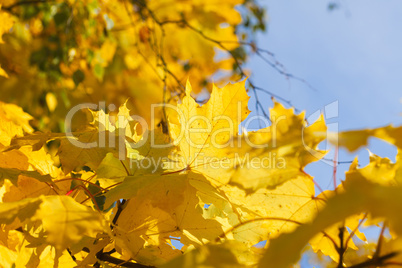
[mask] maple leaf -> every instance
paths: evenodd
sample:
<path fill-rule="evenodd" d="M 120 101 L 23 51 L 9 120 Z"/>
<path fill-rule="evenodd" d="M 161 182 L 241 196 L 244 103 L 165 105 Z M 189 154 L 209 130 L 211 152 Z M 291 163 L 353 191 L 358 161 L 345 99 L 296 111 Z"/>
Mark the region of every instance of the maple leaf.
<path fill-rule="evenodd" d="M 288 180 L 303 177 L 313 179 L 302 170 L 307 164 L 321 159 L 326 153 L 317 149 L 318 144 L 326 138 L 322 134 L 326 132 L 325 122 L 322 116 L 315 122 L 308 126 L 304 118 L 304 112 L 299 115 L 295 115 L 293 109 L 287 109 L 279 103 L 275 102 L 274 107 L 270 110 L 271 126 L 257 131 L 244 134 L 237 140 L 233 150 L 229 155 L 235 155 L 236 159 L 233 166 L 234 171 L 231 177 L 230 183 L 241 187 L 245 189 L 249 192 L 254 191 L 260 188 L 274 188 L 279 185 Z"/>
<path fill-rule="evenodd" d="M 400 152 L 397 156 L 397 162 L 393 163 L 387 158 L 382 158 L 370 152 L 370 161 L 368 165 L 362 168 L 358 168 L 358 163 L 356 158 L 346 173 L 345 192 L 337 195 L 328 200 L 327 206 L 319 213 L 312 226 L 299 227 L 290 239 L 302 240 L 295 237 L 304 232 L 305 239 L 312 234 L 324 229 L 323 226 L 319 227 L 316 225 L 324 224 L 328 227 L 325 232 L 326 235 L 330 234 L 335 235 L 338 228 L 335 224 L 335 217 L 338 221 L 345 220 L 344 224 L 354 231 L 360 238 L 364 240 L 364 236 L 358 231 L 356 222 L 351 224 L 350 219 L 355 220 L 361 220 L 361 216 L 347 217 L 359 212 L 370 211 L 373 217 L 384 216 L 391 221 L 391 228 L 399 233 L 401 231 L 399 225 L 401 220 L 390 212 L 402 203 L 392 193 L 400 188 L 401 173 L 400 162 Z M 385 140 L 399 147 L 399 143 L 398 134 L 401 128 L 387 127 L 369 130 L 343 132 L 340 135 L 339 145 L 343 146 L 351 151 L 356 150 L 360 147 L 366 145 L 369 137 L 372 136 Z M 322 234 L 318 234 L 310 241 L 315 251 L 320 250 L 335 260 L 339 259 L 338 253 L 333 244 L 326 242 L 322 242 L 327 238 Z M 271 260 L 272 256 L 279 252 L 283 242 L 290 238 L 285 235 L 273 241 L 272 246 L 264 258 Z M 295 249 L 290 262 L 294 262 L 298 257 L 296 252 L 303 246 L 300 243 Z M 281 267 L 286 264 L 282 261 L 273 263 Z M 352 208 L 347 208 L 346 202 L 355 204 Z M 333 213 L 337 208 L 338 214 L 334 215 Z M 348 245 L 355 248 L 353 244 Z M 331 217 L 328 213 L 332 213 Z"/>
<path fill-rule="evenodd" d="M 399 148 L 402 148 L 402 143 L 400 138 L 402 135 L 402 126 L 396 127 L 391 125 L 385 127 L 373 129 L 358 130 L 352 131 L 348 131 L 342 132 L 338 134 L 334 134 L 338 139 L 331 138 L 331 135 L 329 140 L 340 146 L 347 148 L 351 152 L 355 151 L 361 147 L 367 145 L 369 137 L 375 137 L 385 141 L 389 143 L 393 144 Z"/>
<path fill-rule="evenodd" d="M 151 259 L 152 255 L 142 248 L 146 243 L 151 251 L 156 245 L 164 245 L 160 249 L 162 253 L 161 257 L 167 258 L 172 256 L 173 252 L 171 248 L 165 246 L 171 236 L 181 237 L 181 242 L 185 245 L 200 244 L 217 239 L 235 239 L 250 246 L 282 232 L 293 230 L 298 225 L 312 220 L 316 212 L 317 202 L 324 202 L 318 198 L 314 198 L 314 184 L 310 178 L 300 178 L 285 183 L 274 190 L 262 189 L 255 193 L 248 195 L 242 190 L 230 185 L 222 186 L 218 189 L 212 186 L 208 180 L 200 174 L 191 172 L 185 173 L 159 174 L 151 176 L 147 175 L 126 177 L 122 184 L 110 190 L 106 195 L 106 207 L 119 198 L 130 199 L 124 209 L 117 222 L 118 226 L 115 232 L 119 233 L 121 248 L 130 248 L 130 255 L 142 263 L 155 264 L 160 263 Z M 199 207 L 194 211 L 194 206 Z"/>
<path fill-rule="evenodd" d="M 42 201 L 37 198 L 27 198 L 18 202 L 8 203 L 0 203 L 0 222 L 7 224 L 11 223 L 18 217 L 22 222 L 33 217 L 38 209 Z"/>
<path fill-rule="evenodd" d="M 209 194 L 214 194 L 214 189 L 202 175 L 189 172 L 189 174 L 153 175 L 134 177 L 126 177 L 124 183 L 109 191 L 106 195 L 106 207 L 118 198 L 130 198 L 120 215 L 113 230 L 117 245 L 129 251 L 132 258 L 142 263 L 153 265 L 160 264 L 162 260 L 166 260 L 181 253 L 166 244 L 172 237 L 181 237 L 181 242 L 187 245 L 194 244 L 203 244 L 216 238 L 223 233 L 221 224 L 212 219 L 203 219 L 204 208 L 199 205 L 199 200 L 196 194 L 197 190 L 191 183 L 192 180 L 201 180 L 203 189 L 197 189 Z M 152 254 L 157 248 L 161 253 L 157 255 Z"/>
<path fill-rule="evenodd" d="M 0 222 L 8 224 L 12 222 L 17 218 L 22 222 L 27 221 L 33 222 L 37 220 L 42 222 L 45 233 L 45 239 L 47 243 L 54 246 L 57 250 L 61 251 L 65 249 L 69 246 L 80 241 L 83 234 L 91 236 L 101 231 L 105 230 L 104 224 L 100 214 L 85 206 L 78 203 L 68 196 L 41 196 L 36 198 L 28 198 L 15 202 L 0 204 Z"/>
<path fill-rule="evenodd" d="M 191 267 L 221 267 L 224 262 L 226 267 L 251 267 L 258 263 L 260 250 L 253 248 L 249 248 L 242 243 L 237 241 L 228 241 L 222 244 L 209 244 L 203 247 L 189 251 L 177 258 L 176 258 L 162 266 L 162 268 Z"/>
<path fill-rule="evenodd" d="M 100 145 L 100 137 L 105 137 L 105 141 L 109 141 L 109 134 L 108 132 L 101 134 L 96 130 L 91 131 L 87 131 L 79 133 L 74 133 L 70 139 L 62 139 L 60 144 L 59 151 L 59 156 L 65 173 L 69 173 L 77 168 L 80 168 L 85 165 L 89 166 L 92 169 L 96 169 L 99 165 L 108 152 L 115 152 L 115 148 L 107 145 L 103 146 Z M 78 146 L 70 141 L 71 138 L 82 144 Z M 95 142 L 97 146 L 90 144 Z"/>
<path fill-rule="evenodd" d="M 221 89 L 214 88 L 209 101 L 202 106 L 198 105 L 190 95 L 191 87 L 188 82 L 186 95 L 178 108 L 177 115 L 169 117 L 171 133 L 174 143 L 178 144 L 183 161 L 183 170 L 191 169 L 203 173 L 214 183 L 218 185 L 228 183 L 242 187 L 250 192 L 258 189 L 267 187 L 274 188 L 287 180 L 299 177 L 309 177 L 303 170 L 304 166 L 323 157 L 324 152 L 317 150 L 318 144 L 325 139 L 326 126 L 322 117 L 315 123 L 307 127 L 303 114 L 295 115 L 292 109 L 286 109 L 278 102 L 270 112 L 272 125 L 259 131 L 237 136 L 239 124 L 248 116 L 247 103 L 248 99 L 243 82 L 233 85 L 233 89 L 228 86 Z"/>
<path fill-rule="evenodd" d="M 106 114 L 103 110 L 98 111 L 94 111 L 90 110 L 92 114 L 93 118 L 91 125 L 98 129 L 99 132 L 107 131 L 116 135 L 121 135 L 120 131 L 124 131 L 123 136 L 130 138 L 133 141 L 138 142 L 142 135 L 138 135 L 136 130 L 138 123 L 133 119 L 130 111 L 127 106 L 128 99 L 125 103 L 120 106 L 118 112 L 111 112 L 110 114 Z"/>
<path fill-rule="evenodd" d="M 18 136 L 20 137 L 23 136 L 23 132 L 22 127 L 16 125 L 11 121 L 5 118 L 1 117 L 0 118 L 0 147 L 7 146 L 9 146 L 11 142 L 13 137 Z"/>
<path fill-rule="evenodd" d="M 393 212 L 402 209 L 402 201 L 400 193 L 400 187 L 383 186 L 371 183 L 361 176 L 345 182 L 345 192 L 335 196 L 328 200 L 326 207 L 318 214 L 312 224 L 300 226 L 295 232 L 288 234 L 284 234 L 276 239 L 272 240 L 269 247 L 260 262 L 259 267 L 264 267 L 268 264 L 277 267 L 287 267 L 299 259 L 301 250 L 305 245 L 311 239 L 321 231 L 342 220 L 349 216 L 362 212 L 369 211 L 373 217 L 386 217 L 389 221 L 393 229 L 400 235 L 402 231 L 402 218 Z M 291 247 L 288 246 L 291 242 Z"/>
<path fill-rule="evenodd" d="M 8 74 L 6 73 L 4 69 L 1 68 L 1 65 L 0 68 L 0 76 L 2 76 L 8 78 Z"/>
<path fill-rule="evenodd" d="M 177 111 L 171 113 L 169 117 L 169 123 L 170 133 L 173 139 L 175 145 L 179 145 L 183 163 L 183 168 L 201 170 L 210 163 L 206 162 L 201 167 L 196 164 L 208 158 L 226 156 L 226 151 L 220 149 L 228 146 L 231 138 L 238 133 L 239 124 L 246 118 L 249 113 L 248 106 L 249 97 L 246 92 L 245 87 L 245 81 L 231 85 L 228 85 L 220 89 L 214 86 L 209 101 L 200 107 L 191 96 L 192 88 L 189 82 L 187 82 L 186 95 L 183 99 L 181 104 L 177 104 Z"/>
<path fill-rule="evenodd" d="M 266 189 L 262 188 L 250 194 L 235 186 L 227 185 L 219 188 L 229 199 L 230 203 L 241 216 L 238 222 L 234 222 L 234 227 L 226 237 L 238 240 L 252 245 L 264 240 L 273 238 L 282 233 L 292 231 L 299 225 L 311 222 L 322 205 L 326 200 L 321 196 L 315 197 L 314 188 L 314 184 L 311 178 L 300 177 L 286 182 L 274 189 Z"/>
<path fill-rule="evenodd" d="M 0 245 L 0 253 L 2 257 L 0 260 L 0 265 L 3 267 L 42 267 L 40 266 L 49 267 L 75 267 L 76 265 L 69 253 L 65 250 L 59 258 L 59 260 L 55 259 L 56 255 L 56 251 L 52 246 L 46 245 L 38 245 L 33 247 L 24 235 L 18 231 L 12 230 L 8 232 L 8 240 L 4 244 Z"/>
<path fill-rule="evenodd" d="M 22 108 L 14 104 L 10 104 L 2 102 L 0 102 L 0 117 L 5 119 L 14 123 L 15 126 L 22 127 L 22 128 L 25 132 L 30 133 L 34 130 L 33 129 L 28 122 L 33 119 L 33 117 L 27 113 L 24 112 Z"/>
<path fill-rule="evenodd" d="M 24 146 L 28 146 L 32 147 L 32 150 L 36 151 L 41 149 L 47 142 L 58 139 L 62 139 L 67 138 L 65 134 L 61 133 L 44 133 L 36 132 L 29 135 L 27 135 L 20 137 L 16 137 L 12 139 L 9 146 L 5 147 L 2 151 L 6 151 L 5 152 L 13 150 L 18 149 Z"/>
<path fill-rule="evenodd" d="M 354 236 L 358 237 L 362 241 L 366 242 L 366 238 L 364 233 L 360 232 L 358 228 L 360 227 L 363 213 L 348 217 L 343 221 L 333 225 L 326 229 L 322 232 L 313 237 L 309 242 L 309 243 L 316 254 L 319 250 L 323 254 L 330 257 L 333 261 L 338 262 L 339 260 L 339 252 L 340 242 L 338 242 L 336 238 L 340 236 L 340 227 L 343 231 L 341 235 L 346 238 L 347 242 L 348 241 L 347 245 L 343 245 L 348 249 L 358 250 L 358 248 L 353 240 L 348 238 Z M 351 233 L 348 229 L 353 230 Z M 346 226 L 349 228 L 342 228 Z"/>
<path fill-rule="evenodd" d="M 36 179 L 29 177 L 22 176 L 18 178 L 18 185 L 10 185 L 5 182 L 5 189 L 6 191 L 3 196 L 3 202 L 14 202 L 22 200 L 28 198 L 38 197 L 42 195 L 63 195 L 69 192 L 71 188 L 71 181 L 65 180 L 65 181 L 48 183 L 42 182 Z"/>
<path fill-rule="evenodd" d="M 34 151 L 39 150 L 48 142 L 54 140 L 60 140 L 60 145 L 58 151 L 59 158 L 63 168 L 64 173 L 68 173 L 78 168 L 80 168 L 86 165 L 93 169 L 97 168 L 107 154 L 107 153 L 116 151 L 116 146 L 109 146 L 110 139 L 109 136 L 112 136 L 114 140 L 114 144 L 116 144 L 115 135 L 111 134 L 107 131 L 100 132 L 97 130 L 92 128 L 85 131 L 71 133 L 71 135 L 67 135 L 63 133 L 36 133 L 12 139 L 10 146 L 3 148 L 5 152 L 18 149 L 24 146 L 30 146 Z M 105 141 L 105 145 L 101 145 L 102 140 Z"/>
<path fill-rule="evenodd" d="M 127 171 L 122 161 L 115 157 L 113 153 L 107 153 L 105 157 L 103 159 L 99 166 L 96 170 L 98 177 L 103 178 L 120 178 L 125 177 L 130 175 L 131 174 L 127 174 Z"/>
<path fill-rule="evenodd" d="M 52 178 L 49 174 L 43 175 L 41 174 L 37 171 L 26 171 L 17 169 L 5 168 L 1 168 L 0 166 L 0 185 L 2 185 L 4 181 L 4 179 L 8 179 L 15 185 L 17 185 L 18 179 L 20 175 L 32 178 L 34 178 L 40 181 L 45 182 L 52 183 Z"/>
<path fill-rule="evenodd" d="M 401 185 L 401 180 L 402 178 L 398 172 L 400 172 L 400 162 L 392 163 L 390 159 L 386 158 L 382 158 L 370 152 L 369 161 L 368 165 L 362 168 L 358 168 L 358 162 L 356 157 L 348 170 L 345 175 L 347 179 L 351 179 L 362 176 L 369 181 L 383 185 L 391 186 L 394 185 L 394 186 Z"/>
<path fill-rule="evenodd" d="M 341 241 L 337 241 L 337 237 L 341 235 L 345 238 L 342 246 L 346 249 L 350 249 L 357 250 L 358 248 L 355 244 L 353 240 L 351 239 L 354 235 L 363 241 L 367 241 L 364 233 L 360 232 L 359 228 L 361 224 L 365 219 L 367 215 L 363 213 L 361 213 L 346 218 L 342 221 L 327 228 L 312 238 L 309 242 L 314 252 L 320 251 L 325 255 L 330 257 L 333 261 L 338 262 L 339 260 L 339 250 Z M 337 194 L 344 192 L 344 189 L 342 185 L 339 185 L 334 192 L 328 190 L 323 192 L 317 197 L 325 202 L 316 202 L 317 209 L 317 213 L 324 209 L 326 204 L 329 199 Z"/>
<path fill-rule="evenodd" d="M 50 245 L 54 245 L 59 250 L 63 250 L 72 244 L 80 241 L 83 235 L 94 236 L 100 231 L 106 230 L 103 224 L 102 217 L 99 213 L 92 210 L 92 209 L 78 203 L 70 197 L 66 196 L 49 196 L 43 198 L 39 209 L 32 219 L 35 220 L 41 220 L 46 233 L 46 240 Z"/>

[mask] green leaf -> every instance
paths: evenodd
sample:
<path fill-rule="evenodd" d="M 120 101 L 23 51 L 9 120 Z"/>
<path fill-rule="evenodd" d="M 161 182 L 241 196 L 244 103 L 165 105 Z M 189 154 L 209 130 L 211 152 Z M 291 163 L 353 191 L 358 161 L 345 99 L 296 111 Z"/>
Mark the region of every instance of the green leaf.
<path fill-rule="evenodd" d="M 102 81 L 103 79 L 104 74 L 105 70 L 104 69 L 100 64 L 96 64 L 93 71 L 94 71 L 94 74 L 98 80 Z"/>
<path fill-rule="evenodd" d="M 74 72 L 73 76 L 73 80 L 76 86 L 78 86 L 80 83 L 84 81 L 85 78 L 85 74 L 80 70 L 78 70 Z"/>
<path fill-rule="evenodd" d="M 97 203 L 95 204 L 103 211 L 106 198 L 105 196 L 100 193 L 100 188 L 95 186 L 96 185 L 89 184 L 88 187 L 88 191 L 91 193 L 95 200 L 92 200 L 93 203 Z M 95 184 L 98 186 L 100 186 L 99 180 L 98 182 L 97 180 Z"/>

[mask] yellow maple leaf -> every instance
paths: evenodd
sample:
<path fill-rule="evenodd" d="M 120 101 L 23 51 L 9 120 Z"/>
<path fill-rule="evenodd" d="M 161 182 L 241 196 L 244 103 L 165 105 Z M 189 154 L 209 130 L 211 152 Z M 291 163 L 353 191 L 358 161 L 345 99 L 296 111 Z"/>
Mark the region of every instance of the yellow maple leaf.
<path fill-rule="evenodd" d="M 327 204 L 322 211 L 319 212 L 317 216 L 311 224 L 298 227 L 293 233 L 287 234 L 283 234 L 278 238 L 272 241 L 267 251 L 261 260 L 259 267 L 266 267 L 266 265 L 272 265 L 276 267 L 287 267 L 298 260 L 300 256 L 300 252 L 307 242 L 320 232 L 343 220 L 348 217 L 359 213 L 369 211 L 374 218 L 381 217 L 386 217 L 391 229 L 399 235 L 402 235 L 402 219 L 401 215 L 394 212 L 402 210 L 401 186 L 383 186 L 379 184 L 371 182 L 361 175 L 357 175 L 352 179 L 348 179 L 344 184 L 345 192 L 336 195 L 328 200 Z"/>
<path fill-rule="evenodd" d="M 49 196 L 41 198 L 42 202 L 39 209 L 32 220 L 42 220 L 43 228 L 47 231 L 46 240 L 49 244 L 54 246 L 59 250 L 63 250 L 72 244 L 80 241 L 83 235 L 94 236 L 99 232 L 105 230 L 105 226 L 101 215 L 90 208 L 80 204 L 72 198 L 68 196 Z"/>
<path fill-rule="evenodd" d="M 197 244 L 203 244 L 216 238 L 223 233 L 222 225 L 214 219 L 204 219 L 203 214 L 204 208 L 199 205 L 199 200 L 196 194 L 197 190 L 190 182 L 194 180 L 203 181 L 202 189 L 197 189 L 207 194 L 215 194 L 214 189 L 202 175 L 191 172 L 187 174 L 153 175 L 134 177 L 127 177 L 124 183 L 118 186 L 107 193 L 105 207 L 118 198 L 130 198 L 124 209 L 120 215 L 113 230 L 115 234 L 116 245 L 127 250 L 130 256 L 141 263 L 152 265 L 158 265 L 181 253 L 174 249 L 166 243 L 173 237 L 181 237 L 181 242 L 186 245 Z M 157 249 L 161 253 L 157 255 L 152 254 Z"/>
<path fill-rule="evenodd" d="M 0 68 L 0 76 L 2 76 L 8 78 L 8 74 L 6 73 L 4 69 L 1 68 L 1 65 Z"/>
<path fill-rule="evenodd" d="M 181 237 L 180 241 L 186 246 L 204 244 L 210 241 L 225 239 L 240 241 L 246 245 L 251 246 L 268 238 L 272 238 L 283 232 L 291 231 L 300 224 L 309 223 L 317 212 L 317 202 L 324 202 L 319 198 L 314 198 L 314 182 L 309 178 L 301 178 L 289 181 L 273 190 L 261 189 L 254 193 L 248 195 L 242 190 L 234 186 L 226 185 L 215 189 L 203 175 L 191 172 L 186 173 L 128 176 L 123 183 L 109 191 L 106 195 L 106 207 L 121 198 L 130 199 L 124 209 L 117 222 L 118 226 L 114 230 L 118 235 L 117 245 L 130 250 L 129 255 L 142 263 L 153 264 L 162 263 L 150 253 L 158 246 L 161 253 L 160 257 L 165 260 L 170 259 L 174 253 L 171 248 L 165 246 L 171 236 Z"/>
<path fill-rule="evenodd" d="M 304 166 L 323 157 L 325 152 L 317 150 L 318 144 L 325 139 L 326 127 L 322 117 L 308 127 L 303 114 L 295 115 L 292 109 L 286 109 L 278 103 L 270 110 L 272 125 L 264 129 L 239 136 L 237 134 L 239 125 L 248 115 L 247 103 L 248 99 L 243 82 L 220 89 L 214 88 L 208 102 L 202 106 L 198 105 L 190 95 L 191 87 L 188 82 L 185 98 L 177 107 L 176 116 L 169 117 L 171 135 L 175 143 L 179 146 L 183 164 L 182 170 L 196 170 L 204 174 L 218 185 L 229 182 L 244 188 L 249 191 L 267 187 L 273 188 L 287 180 L 299 177 L 309 177 L 303 170 Z"/>
<path fill-rule="evenodd" d="M 345 131 L 338 134 L 334 134 L 329 137 L 337 137 L 337 139 L 332 138 L 328 139 L 335 144 L 347 148 L 351 152 L 356 150 L 363 146 L 367 145 L 369 137 L 375 137 L 385 141 L 389 143 L 393 144 L 399 148 L 402 148 L 402 142 L 400 138 L 402 135 L 402 126 L 396 127 L 390 125 L 382 128 L 359 130 Z"/>
<path fill-rule="evenodd" d="M 352 238 L 354 235 L 363 241 L 367 241 L 364 233 L 360 232 L 359 227 L 361 226 L 361 222 L 366 218 L 365 214 L 361 213 L 349 217 L 327 228 L 320 233 L 313 237 L 309 242 L 314 252 L 321 251 L 325 255 L 330 257 L 333 261 L 338 262 L 339 260 L 339 253 L 340 241 L 337 239 L 339 236 L 342 229 L 344 239 L 343 246 L 348 249 L 349 248 L 355 250 L 359 249 L 355 244 Z M 323 200 L 323 202 L 317 202 L 317 212 L 321 211 L 325 206 L 328 199 L 338 193 L 344 192 L 343 186 L 339 185 L 336 191 L 325 191 L 317 197 Z M 352 230 L 351 232 L 348 230 Z"/>
<path fill-rule="evenodd" d="M 208 177 L 215 183 L 220 184 L 228 183 L 228 176 L 223 172 L 221 173 L 217 172 L 215 165 L 219 166 L 219 162 L 226 160 L 228 154 L 226 150 L 231 144 L 232 137 L 238 133 L 239 124 L 247 117 L 250 112 L 248 109 L 248 103 L 249 97 L 246 92 L 245 87 L 245 81 L 234 84 L 230 84 L 222 88 L 218 88 L 214 86 L 209 101 L 205 104 L 201 106 L 191 97 L 192 88 L 189 82 L 187 83 L 186 94 L 181 103 L 177 105 L 177 109 L 169 114 L 169 128 L 174 144 L 179 146 L 180 152 L 173 169 L 180 170 L 195 170 L 205 174 L 212 173 L 213 175 Z"/>
<path fill-rule="evenodd" d="M 260 188 L 274 188 L 279 185 L 288 180 L 303 177 L 313 179 L 303 171 L 304 166 L 323 157 L 325 152 L 317 149 L 318 144 L 326 138 L 322 134 L 326 132 L 325 122 L 322 116 L 314 123 L 308 126 L 304 118 L 304 112 L 299 115 L 294 114 L 293 109 L 287 109 L 279 103 L 275 102 L 274 107 L 270 110 L 271 126 L 257 131 L 244 134 L 236 141 L 236 145 L 230 153 L 235 159 L 230 183 L 242 187 L 248 191 L 254 191 Z"/>
<path fill-rule="evenodd" d="M 83 235 L 94 236 L 105 229 L 104 221 L 101 215 L 90 208 L 80 204 L 72 198 L 68 196 L 59 196 L 42 196 L 34 198 L 26 198 L 16 202 L 4 203 L 0 203 L 0 222 L 9 224 L 17 218 L 22 222 L 30 222 L 41 221 L 45 231 L 44 236 L 45 241 L 50 245 L 54 246 L 60 253 L 65 249 L 75 243 L 77 243 L 81 240 Z"/>
<path fill-rule="evenodd" d="M 30 126 L 29 121 L 33 119 L 33 117 L 27 113 L 24 112 L 22 108 L 14 104 L 11 104 L 0 102 L 0 118 L 4 118 L 8 120 L 13 122 L 16 126 L 20 126 L 25 132 L 29 133 L 33 132 L 33 128 Z"/>
<path fill-rule="evenodd" d="M 246 92 L 245 87 L 245 81 L 242 82 L 228 85 L 222 88 L 218 88 L 214 86 L 209 101 L 201 107 L 191 96 L 192 88 L 189 82 L 187 82 L 186 95 L 178 106 L 176 111 L 169 116 L 170 132 L 175 144 L 179 146 L 184 158 L 183 160 L 187 168 L 195 168 L 195 159 L 201 159 L 205 157 L 221 156 L 226 153 L 219 148 L 227 147 L 230 140 L 238 131 L 239 124 L 249 115 L 248 104 L 249 97 Z"/>
<path fill-rule="evenodd" d="M 227 241 L 222 244 L 209 244 L 203 247 L 196 249 L 190 251 L 160 267 L 163 268 L 168 268 L 191 267 L 197 268 L 214 267 L 236 267 L 240 268 L 247 267 L 251 267 L 257 263 L 259 258 L 259 250 L 255 248 L 249 248 L 242 243 L 237 241 Z"/>
<path fill-rule="evenodd" d="M 358 163 L 357 158 L 355 159 L 350 167 L 349 171 L 346 172 L 346 179 L 353 180 L 354 178 L 358 178 L 362 176 L 368 180 L 372 182 L 384 185 L 392 186 L 393 185 L 401 185 L 402 181 L 401 182 L 402 177 L 398 177 L 398 170 L 400 167 L 400 161 L 395 162 L 397 163 L 392 163 L 390 159 L 386 158 L 382 158 L 370 152 L 370 160 L 369 164 L 362 168 L 358 168 Z"/>

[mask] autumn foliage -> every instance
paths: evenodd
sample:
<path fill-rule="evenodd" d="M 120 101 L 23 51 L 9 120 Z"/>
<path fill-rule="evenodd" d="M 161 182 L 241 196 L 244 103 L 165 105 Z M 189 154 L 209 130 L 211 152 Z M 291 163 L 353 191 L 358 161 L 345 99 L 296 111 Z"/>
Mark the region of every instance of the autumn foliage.
<path fill-rule="evenodd" d="M 246 79 L 248 72 L 243 66 L 251 53 L 266 59 L 274 55 L 258 47 L 254 39 L 256 32 L 265 30 L 264 9 L 251 0 L 161 1 L 150 0 L 112 1 L 101 0 L 51 1 L 28 1 L 0 0 L 0 81 L 1 93 L 0 112 L 0 225 L 0 267 L 290 267 L 297 264 L 302 254 L 317 255 L 327 267 L 396 267 L 402 265 L 402 219 L 401 170 L 402 127 L 386 127 L 329 134 L 323 115 L 314 122 L 307 122 L 304 112 L 296 112 L 288 103 L 277 95 L 272 108 L 262 107 L 256 92 L 270 93 Z M 370 137 L 381 139 L 398 148 L 397 162 L 370 153 L 370 163 L 362 168 L 356 159 L 351 163 L 344 182 L 332 190 L 318 188 L 313 177 L 303 169 L 310 163 L 322 160 L 328 152 L 319 148 L 320 143 L 327 142 L 352 152 L 366 146 Z M 250 109 L 255 111 L 269 123 L 257 131 L 249 131 L 240 125 L 251 118 Z M 362 225 L 382 228 L 377 244 L 367 244 Z M 291 77 L 275 61 L 272 66 L 287 78 Z M 249 104 L 250 94 L 257 98 L 255 108 Z M 267 241 L 265 246 L 255 246 L 262 241 Z"/>

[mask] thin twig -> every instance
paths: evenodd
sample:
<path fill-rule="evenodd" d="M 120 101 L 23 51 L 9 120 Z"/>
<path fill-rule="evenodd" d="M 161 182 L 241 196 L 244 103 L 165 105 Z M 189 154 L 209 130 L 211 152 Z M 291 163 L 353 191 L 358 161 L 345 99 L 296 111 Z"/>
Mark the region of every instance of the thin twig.
<path fill-rule="evenodd" d="M 381 266 L 385 266 L 389 264 L 386 262 L 385 261 L 394 257 L 400 254 L 400 252 L 392 252 L 390 253 L 385 255 L 377 258 L 375 259 L 371 259 L 367 261 L 354 265 L 347 267 L 348 268 L 359 268 L 372 267 L 372 266 L 376 267 Z"/>

